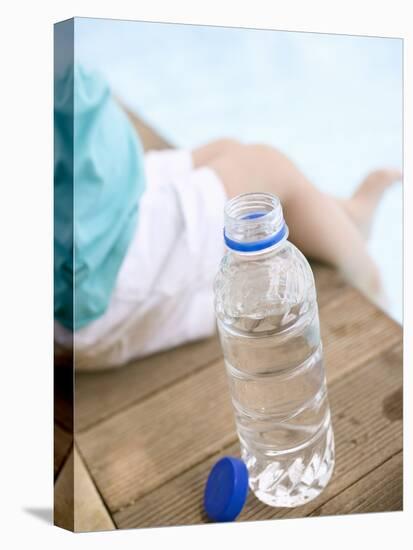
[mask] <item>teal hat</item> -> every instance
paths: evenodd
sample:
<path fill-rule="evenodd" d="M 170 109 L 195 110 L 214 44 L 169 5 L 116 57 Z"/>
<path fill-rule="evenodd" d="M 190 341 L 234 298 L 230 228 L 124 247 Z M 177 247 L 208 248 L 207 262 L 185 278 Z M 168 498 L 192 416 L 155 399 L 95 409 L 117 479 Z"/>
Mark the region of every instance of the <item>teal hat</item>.
<path fill-rule="evenodd" d="M 139 199 L 144 189 L 143 151 L 138 137 L 125 113 L 116 102 L 103 78 L 94 72 L 88 72 L 78 64 L 55 79 L 54 137 L 55 141 L 54 179 L 54 214 L 55 230 L 54 243 L 55 259 L 54 276 L 55 318 L 68 328 L 74 330 L 83 327 L 103 314 L 108 306 L 118 273 L 135 229 L 137 220 Z"/>

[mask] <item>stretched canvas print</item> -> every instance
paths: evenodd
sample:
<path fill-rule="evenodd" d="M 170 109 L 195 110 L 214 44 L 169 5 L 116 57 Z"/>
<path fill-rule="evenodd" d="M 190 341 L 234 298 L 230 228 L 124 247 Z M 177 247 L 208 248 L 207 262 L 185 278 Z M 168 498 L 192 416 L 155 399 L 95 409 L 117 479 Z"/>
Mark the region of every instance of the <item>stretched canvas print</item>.
<path fill-rule="evenodd" d="M 79 532 L 402 510 L 402 393 L 402 39 L 83 18 L 76 18 L 55 24 L 54 59 L 54 245 L 55 525 Z"/>

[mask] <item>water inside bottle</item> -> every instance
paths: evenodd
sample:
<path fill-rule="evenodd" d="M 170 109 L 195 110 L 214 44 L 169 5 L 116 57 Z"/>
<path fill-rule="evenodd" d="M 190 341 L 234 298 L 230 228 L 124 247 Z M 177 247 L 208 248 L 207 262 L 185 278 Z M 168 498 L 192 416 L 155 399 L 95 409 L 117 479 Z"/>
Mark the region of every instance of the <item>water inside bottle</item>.
<path fill-rule="evenodd" d="M 274 318 L 257 320 L 239 318 L 229 326 L 220 325 L 220 333 L 238 434 L 241 445 L 242 456 L 248 467 L 250 486 L 259 499 L 272 506 L 297 506 L 315 498 L 327 484 L 331 475 L 334 463 L 333 439 L 322 358 L 322 349 L 319 333 L 319 323 L 316 308 L 311 308 L 305 317 L 301 316 L 298 323 L 281 331 L 274 329 Z M 267 327 L 265 336 L 258 330 Z"/>

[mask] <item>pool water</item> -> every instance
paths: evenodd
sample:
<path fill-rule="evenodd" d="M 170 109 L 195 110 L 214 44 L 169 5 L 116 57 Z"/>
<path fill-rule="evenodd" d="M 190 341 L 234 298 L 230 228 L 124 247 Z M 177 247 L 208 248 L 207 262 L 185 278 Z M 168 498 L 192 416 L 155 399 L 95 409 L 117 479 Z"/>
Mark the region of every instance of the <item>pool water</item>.
<path fill-rule="evenodd" d="M 190 148 L 219 137 L 230 137 L 249 142 L 264 142 L 279 148 L 293 159 L 307 176 L 321 189 L 339 197 L 349 197 L 366 173 L 378 167 L 402 167 L 402 40 L 396 39 L 303 33 L 90 19 L 75 19 L 76 59 L 102 72 L 108 79 L 115 93 L 129 106 L 140 114 L 169 140 L 178 146 Z M 402 187 L 400 182 L 387 191 L 378 209 L 368 247 L 379 266 L 389 300 L 388 313 L 398 321 L 402 322 Z"/>

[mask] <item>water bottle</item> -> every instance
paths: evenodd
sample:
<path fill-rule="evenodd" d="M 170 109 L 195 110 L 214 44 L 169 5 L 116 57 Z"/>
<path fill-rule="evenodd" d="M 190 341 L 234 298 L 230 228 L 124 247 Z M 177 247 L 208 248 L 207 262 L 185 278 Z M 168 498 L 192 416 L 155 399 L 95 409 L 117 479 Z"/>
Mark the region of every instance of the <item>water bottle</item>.
<path fill-rule="evenodd" d="M 234 198 L 226 204 L 224 238 L 228 250 L 223 258 L 214 284 L 216 316 L 241 450 L 241 456 L 249 471 L 249 486 L 258 498 L 268 505 L 276 507 L 293 507 L 301 505 L 317 497 L 328 483 L 334 469 L 334 441 L 327 392 L 314 279 L 309 263 L 300 251 L 287 240 L 288 232 L 279 198 L 268 193 L 245 193 Z"/>

